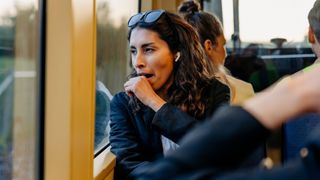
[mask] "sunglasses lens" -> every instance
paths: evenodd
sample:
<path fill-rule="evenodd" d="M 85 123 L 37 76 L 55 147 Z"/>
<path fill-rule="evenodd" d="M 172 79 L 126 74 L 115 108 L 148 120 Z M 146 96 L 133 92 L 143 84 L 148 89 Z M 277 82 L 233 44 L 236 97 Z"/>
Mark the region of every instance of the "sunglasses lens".
<path fill-rule="evenodd" d="M 157 21 L 161 16 L 164 12 L 165 11 L 160 10 L 162 11 L 151 11 L 150 13 L 146 14 L 146 16 L 144 20 L 144 22 L 148 23 L 152 23 Z"/>
<path fill-rule="evenodd" d="M 128 27 L 130 27 L 130 28 L 134 26 L 141 21 L 145 23 L 153 23 L 157 21 L 165 12 L 164 10 L 157 10 L 153 11 L 150 11 L 142 13 L 137 14 L 131 17 L 128 22 Z"/>
<path fill-rule="evenodd" d="M 137 14 L 131 17 L 128 22 L 128 27 L 132 27 L 133 26 L 138 22 L 139 22 L 141 18 L 141 17 L 144 15 L 140 13 L 138 14 Z"/>

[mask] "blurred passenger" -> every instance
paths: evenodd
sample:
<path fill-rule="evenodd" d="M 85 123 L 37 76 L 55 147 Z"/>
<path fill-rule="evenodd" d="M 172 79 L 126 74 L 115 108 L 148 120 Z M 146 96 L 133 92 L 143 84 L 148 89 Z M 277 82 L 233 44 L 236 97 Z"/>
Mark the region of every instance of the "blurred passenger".
<path fill-rule="evenodd" d="M 226 40 L 224 36 L 222 25 L 217 17 L 209 13 L 200 10 L 201 8 L 199 2 L 195 0 L 186 0 L 179 6 L 178 11 L 184 18 L 188 22 L 195 28 L 200 38 L 200 41 L 208 56 L 211 60 L 216 68 L 219 69 L 219 80 L 225 84 L 229 86 L 231 94 L 231 104 L 240 104 L 250 97 L 254 96 L 254 91 L 251 84 L 243 81 L 232 76 L 226 73 L 226 68 L 224 68 L 224 64 L 226 56 L 226 50 L 225 48 Z"/>
<path fill-rule="evenodd" d="M 296 158 L 299 154 L 300 150 L 304 145 L 307 140 L 307 138 L 310 133 L 316 126 L 320 124 L 320 113 L 309 113 L 302 116 L 295 118 L 292 122 L 284 124 L 284 151 L 283 149 L 284 155 L 284 160 L 287 161 L 291 159 Z M 319 58 L 320 56 L 320 43 L 319 45 L 320 37 L 320 2 L 319 0 L 315 2 L 313 7 L 310 11 L 308 15 L 309 26 L 308 39 L 311 44 L 312 50 L 316 54 L 317 58 L 314 63 L 316 64 L 320 62 Z M 282 83 L 286 83 L 286 81 L 290 81 L 290 76 L 280 81 L 278 85 L 281 85 Z M 303 73 L 309 71 L 310 67 L 308 67 L 296 73 L 297 74 Z"/>
<path fill-rule="evenodd" d="M 178 15 L 162 10 L 155 10 L 137 14 L 131 17 L 128 22 L 129 32 L 128 37 L 130 48 L 132 64 L 134 68 L 129 80 L 124 84 L 125 92 L 121 92 L 115 95 L 111 103 L 111 129 L 110 136 L 111 150 L 117 157 L 116 173 L 115 178 L 120 179 L 134 178 L 135 172 L 139 171 L 140 168 L 147 167 L 149 163 L 169 152 L 175 150 L 179 145 L 177 144 L 182 137 L 196 124 L 214 113 L 215 109 L 225 103 L 229 102 L 229 88 L 215 79 L 216 72 L 207 57 L 193 28 Z"/>
<path fill-rule="evenodd" d="M 320 125 L 316 126 L 308 138 L 304 148 L 300 150 L 300 157 L 288 162 L 285 165 L 268 169 L 264 169 L 258 166 L 254 168 L 239 168 L 239 164 L 254 151 L 261 141 L 264 141 L 271 131 L 278 128 L 289 119 L 307 112 L 315 112 L 320 113 L 320 64 L 313 65 L 312 69 L 306 73 L 296 74 L 288 81 L 272 88 L 267 89 L 244 103 L 243 107 L 232 106 L 219 108 L 211 119 L 188 133 L 182 140 L 180 148 L 165 157 L 147 168 L 140 171 L 140 179 L 222 179 L 226 180 L 241 179 L 309 179 L 311 180 L 320 179 Z M 278 103 L 274 103 L 274 99 L 278 99 Z M 227 130 L 224 128 L 227 124 L 229 128 Z"/>
<path fill-rule="evenodd" d="M 316 63 L 320 63 L 320 44 L 319 46 L 320 38 L 320 1 L 318 0 L 314 3 L 314 4 L 313 8 L 310 11 L 308 15 L 309 27 L 308 35 L 308 39 L 311 44 L 312 49 L 315 54 L 316 54 L 317 58 L 315 62 Z"/>
<path fill-rule="evenodd" d="M 251 83 L 255 92 L 259 92 L 272 84 L 279 79 L 279 75 L 272 61 L 267 62 L 260 57 L 259 56 L 261 52 L 258 52 L 261 50 L 258 43 L 251 43 L 245 47 L 238 55 L 234 53 L 227 57 L 225 66 L 232 70 L 232 74 L 237 77 L 243 80 Z"/>

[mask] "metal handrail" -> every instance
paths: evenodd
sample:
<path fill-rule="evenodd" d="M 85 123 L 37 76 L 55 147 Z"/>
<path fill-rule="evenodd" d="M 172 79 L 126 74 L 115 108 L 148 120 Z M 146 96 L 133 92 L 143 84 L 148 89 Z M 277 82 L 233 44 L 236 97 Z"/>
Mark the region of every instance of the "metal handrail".
<path fill-rule="evenodd" d="M 296 58 L 309 58 L 316 57 L 315 54 L 289 54 L 285 55 L 264 55 L 258 56 L 259 58 L 264 59 L 281 59 Z"/>

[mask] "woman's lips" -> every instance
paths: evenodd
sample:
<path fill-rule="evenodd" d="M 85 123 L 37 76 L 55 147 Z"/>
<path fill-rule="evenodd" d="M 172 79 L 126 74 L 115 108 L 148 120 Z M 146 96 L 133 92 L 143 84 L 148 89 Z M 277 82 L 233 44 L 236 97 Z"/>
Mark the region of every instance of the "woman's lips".
<path fill-rule="evenodd" d="M 138 76 L 146 76 L 144 77 L 149 78 L 153 76 L 153 74 L 141 73 L 142 74 L 138 74 Z"/>

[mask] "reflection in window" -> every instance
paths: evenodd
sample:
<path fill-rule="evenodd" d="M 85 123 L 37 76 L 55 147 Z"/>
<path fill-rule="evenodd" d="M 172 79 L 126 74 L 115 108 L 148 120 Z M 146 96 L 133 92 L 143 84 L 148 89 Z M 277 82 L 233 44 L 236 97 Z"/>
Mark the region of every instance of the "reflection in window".
<path fill-rule="evenodd" d="M 35 170 L 36 134 L 35 124 L 36 100 L 36 72 L 38 48 L 38 18 L 37 5 L 35 0 L 16 1 L 8 0 L 1 0 L 0 3 L 0 179 L 36 179 Z"/>
<path fill-rule="evenodd" d="M 97 152 L 108 143 L 109 115 L 110 113 L 109 108 L 112 95 L 119 91 L 123 90 L 123 85 L 126 80 L 130 70 L 130 65 L 128 53 L 127 32 L 128 31 L 127 24 L 129 17 L 138 12 L 138 0 L 97 0 L 97 50 L 96 87 L 96 112 L 95 135 L 95 152 Z"/>

